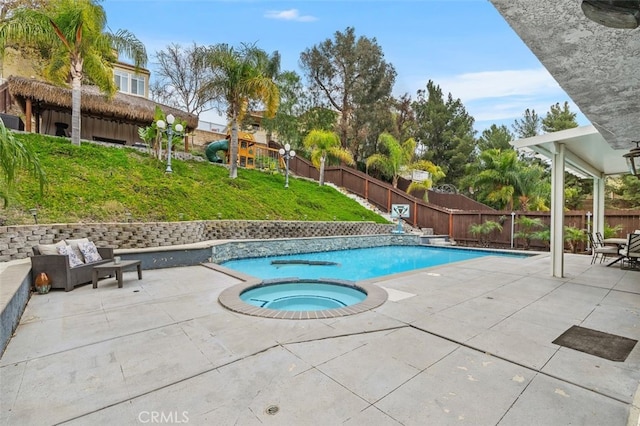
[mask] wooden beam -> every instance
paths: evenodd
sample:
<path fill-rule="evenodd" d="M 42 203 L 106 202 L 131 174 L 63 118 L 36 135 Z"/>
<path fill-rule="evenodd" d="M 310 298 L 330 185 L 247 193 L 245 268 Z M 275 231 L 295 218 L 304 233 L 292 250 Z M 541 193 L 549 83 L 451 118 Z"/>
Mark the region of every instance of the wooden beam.
<path fill-rule="evenodd" d="M 31 132 L 32 130 L 32 102 L 30 98 L 26 98 L 25 113 L 25 131 L 27 132 Z"/>

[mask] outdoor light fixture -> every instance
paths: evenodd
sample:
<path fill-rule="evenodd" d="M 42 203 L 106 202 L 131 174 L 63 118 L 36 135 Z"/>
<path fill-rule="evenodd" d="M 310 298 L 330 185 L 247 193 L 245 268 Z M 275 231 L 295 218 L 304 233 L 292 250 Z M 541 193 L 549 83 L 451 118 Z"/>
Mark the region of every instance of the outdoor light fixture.
<path fill-rule="evenodd" d="M 622 29 L 634 29 L 640 26 L 640 0 L 583 0 L 581 4 L 581 8 L 586 17 L 600 24 L 611 28 Z"/>
<path fill-rule="evenodd" d="M 636 147 L 634 148 L 628 153 L 622 156 L 626 159 L 630 174 L 634 175 L 640 179 L 640 140 L 638 141 L 632 141 L 632 143 L 636 143 Z"/>
<path fill-rule="evenodd" d="M 171 159 L 172 139 L 174 134 L 181 136 L 184 130 L 183 126 L 179 123 L 174 126 L 175 118 L 172 114 L 166 115 L 166 122 L 160 119 L 155 123 L 160 131 L 167 134 L 167 138 L 168 142 L 167 149 L 168 153 L 167 160 L 167 166 L 165 171 L 168 173 L 172 173 L 171 163 Z"/>
<path fill-rule="evenodd" d="M 36 225 L 37 223 L 38 225 L 37 214 L 37 209 L 35 208 L 31 208 L 30 210 L 29 208 L 29 212 L 33 217 Z"/>
<path fill-rule="evenodd" d="M 294 150 L 292 150 L 290 145 L 291 144 L 287 143 L 284 146 L 284 148 L 280 148 L 279 151 L 280 155 L 285 159 L 286 168 L 285 166 L 285 188 L 289 187 L 289 159 L 295 157 L 296 154 Z"/>

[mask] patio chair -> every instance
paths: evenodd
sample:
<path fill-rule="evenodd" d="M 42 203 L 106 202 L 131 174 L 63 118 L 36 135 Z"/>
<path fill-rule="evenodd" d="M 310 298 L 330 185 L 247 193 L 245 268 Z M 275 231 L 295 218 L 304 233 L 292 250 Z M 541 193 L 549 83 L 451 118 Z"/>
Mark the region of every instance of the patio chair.
<path fill-rule="evenodd" d="M 622 258 L 622 264 L 621 268 L 624 269 L 640 270 L 640 234 L 633 233 L 628 235 L 628 241 L 626 246 L 620 249 L 619 254 Z"/>
<path fill-rule="evenodd" d="M 618 246 L 607 246 L 602 243 L 594 238 L 592 234 L 587 234 L 592 248 L 592 257 L 591 264 L 594 264 L 600 254 L 600 263 L 602 263 L 606 257 L 618 255 Z M 596 233 L 596 237 L 598 237 L 599 233 Z M 600 240 L 600 238 L 597 239 Z"/>

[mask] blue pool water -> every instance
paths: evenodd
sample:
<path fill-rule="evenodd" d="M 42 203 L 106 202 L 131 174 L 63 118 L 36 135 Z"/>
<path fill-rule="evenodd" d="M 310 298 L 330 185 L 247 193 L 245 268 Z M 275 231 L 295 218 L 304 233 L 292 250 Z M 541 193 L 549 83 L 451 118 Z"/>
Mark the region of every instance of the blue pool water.
<path fill-rule="evenodd" d="M 522 255 L 485 251 L 442 248 L 418 246 L 386 246 L 378 247 L 303 254 L 234 260 L 222 263 L 225 267 L 264 279 L 295 277 L 303 279 L 312 279 L 329 278 L 356 281 L 444 264 L 477 258 L 489 255 L 495 256 L 526 257 Z M 316 264 L 304 264 L 305 260 Z M 272 265 L 272 261 L 279 262 Z"/>
<path fill-rule="evenodd" d="M 240 298 L 247 303 L 256 306 L 271 309 L 289 311 L 308 311 L 334 309 L 352 305 L 360 302 L 366 298 L 367 294 L 353 287 L 321 282 L 289 282 L 264 285 L 247 290 L 240 294 Z"/>

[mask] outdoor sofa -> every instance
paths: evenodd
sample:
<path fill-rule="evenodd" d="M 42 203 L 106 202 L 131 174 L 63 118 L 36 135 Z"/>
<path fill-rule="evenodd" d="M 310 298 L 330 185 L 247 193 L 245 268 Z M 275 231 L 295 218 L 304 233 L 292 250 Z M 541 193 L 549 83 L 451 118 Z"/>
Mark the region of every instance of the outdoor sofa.
<path fill-rule="evenodd" d="M 51 289 L 58 288 L 67 291 L 73 290 L 75 286 L 92 282 L 92 274 L 94 266 L 103 264 L 113 260 L 113 248 L 96 248 L 101 260 L 87 262 L 84 257 L 81 264 L 71 267 L 70 256 L 65 254 L 57 254 L 58 247 L 62 245 L 76 246 L 81 242 L 88 242 L 87 238 L 78 240 L 63 240 L 55 244 L 39 245 L 33 247 L 34 254 L 31 258 L 32 270 L 31 270 L 33 280 L 42 272 L 46 273 L 51 281 Z M 98 278 L 110 276 L 109 271 L 104 271 Z"/>

